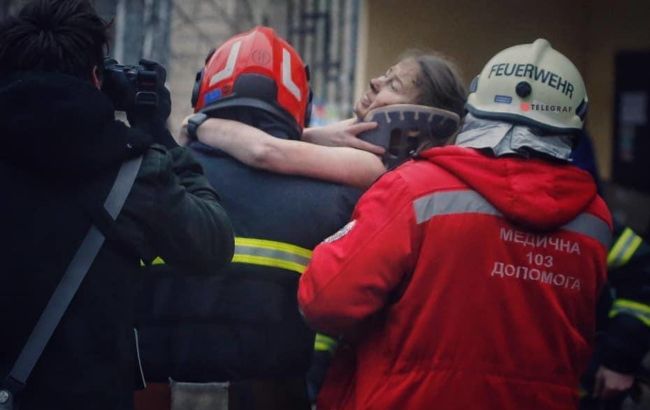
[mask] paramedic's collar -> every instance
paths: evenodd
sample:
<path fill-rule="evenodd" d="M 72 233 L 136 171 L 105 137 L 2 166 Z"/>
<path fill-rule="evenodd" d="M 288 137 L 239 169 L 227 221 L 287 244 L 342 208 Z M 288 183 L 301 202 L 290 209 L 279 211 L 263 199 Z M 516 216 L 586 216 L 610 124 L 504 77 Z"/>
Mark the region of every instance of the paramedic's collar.
<path fill-rule="evenodd" d="M 463 126 L 456 140 L 456 145 L 479 149 L 490 149 L 495 156 L 512 155 L 529 156 L 531 150 L 561 160 L 570 161 L 572 146 L 570 136 L 556 135 L 548 135 L 540 136 L 533 133 L 529 127 L 504 122 L 477 118 L 468 113 L 465 118 Z"/>

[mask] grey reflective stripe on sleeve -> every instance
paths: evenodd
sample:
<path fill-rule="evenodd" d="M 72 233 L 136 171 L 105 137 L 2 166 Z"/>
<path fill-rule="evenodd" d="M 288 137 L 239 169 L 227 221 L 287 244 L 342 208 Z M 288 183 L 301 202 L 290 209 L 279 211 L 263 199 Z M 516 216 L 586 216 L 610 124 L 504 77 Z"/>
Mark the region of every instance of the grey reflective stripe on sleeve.
<path fill-rule="evenodd" d="M 562 227 L 561 229 L 582 234 L 597 240 L 607 249 L 609 249 L 611 242 L 611 230 L 606 222 L 594 215 L 587 213 L 583 213 L 579 215 L 572 221 Z"/>
<path fill-rule="evenodd" d="M 492 215 L 503 218 L 501 213 L 478 193 L 471 190 L 452 191 L 438 192 L 421 197 L 415 200 L 413 204 L 417 223 L 420 224 L 426 222 L 432 218 L 438 216 L 460 214 L 479 214 Z M 596 240 L 608 249 L 611 241 L 611 232 L 606 222 L 590 213 L 582 213 L 573 220 L 559 229 L 586 235 Z"/>
<path fill-rule="evenodd" d="M 421 197 L 414 201 L 414 209 L 416 216 L 416 220 L 418 224 L 425 222 L 435 216 L 470 213 L 474 213 L 501 216 L 501 213 L 488 202 L 479 194 L 474 191 L 468 190 L 454 191 L 439 192 Z"/>

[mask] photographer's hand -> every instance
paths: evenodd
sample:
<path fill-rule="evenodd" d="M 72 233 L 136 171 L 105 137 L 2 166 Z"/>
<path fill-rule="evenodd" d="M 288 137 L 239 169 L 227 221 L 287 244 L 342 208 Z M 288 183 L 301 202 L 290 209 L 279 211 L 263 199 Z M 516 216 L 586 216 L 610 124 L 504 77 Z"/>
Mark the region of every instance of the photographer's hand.
<path fill-rule="evenodd" d="M 152 134 L 155 141 L 169 148 L 177 147 L 178 145 L 167 128 L 166 123 L 171 111 L 171 98 L 169 90 L 165 87 L 166 75 L 166 71 L 163 66 L 153 61 L 142 59 L 139 64 L 147 69 L 156 73 L 156 84 L 152 87 L 157 97 L 157 104 L 137 104 L 138 99 L 136 95 L 136 103 L 127 112 L 127 117 L 130 123 L 133 127 L 142 129 L 147 132 Z"/>

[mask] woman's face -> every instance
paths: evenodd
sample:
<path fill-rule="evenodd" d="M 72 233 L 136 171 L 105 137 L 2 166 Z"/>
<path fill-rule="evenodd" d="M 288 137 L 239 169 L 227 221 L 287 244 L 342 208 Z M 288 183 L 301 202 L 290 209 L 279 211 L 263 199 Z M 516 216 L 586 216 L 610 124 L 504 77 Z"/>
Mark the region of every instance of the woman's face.
<path fill-rule="evenodd" d="M 416 85 L 419 72 L 419 66 L 415 60 L 411 59 L 406 59 L 389 68 L 385 74 L 379 77 L 371 79 L 369 85 L 369 89 L 361 99 L 355 104 L 354 111 L 358 118 L 363 119 L 368 112 L 373 109 L 393 104 L 416 104 L 419 96 L 419 91 Z"/>

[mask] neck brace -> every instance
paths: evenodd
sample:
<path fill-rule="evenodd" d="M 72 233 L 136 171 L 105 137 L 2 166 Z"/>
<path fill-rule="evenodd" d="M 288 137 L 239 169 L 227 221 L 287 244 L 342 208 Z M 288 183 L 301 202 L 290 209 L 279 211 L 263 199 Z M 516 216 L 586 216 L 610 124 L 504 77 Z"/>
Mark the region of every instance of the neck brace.
<path fill-rule="evenodd" d="M 416 154 L 421 146 L 426 143 L 428 147 L 445 145 L 458 129 L 460 119 L 458 115 L 452 112 L 426 106 L 407 104 L 395 104 L 371 110 L 365 117 L 364 122 L 373 121 L 378 123 L 376 128 L 363 133 L 359 137 L 364 140 L 375 144 L 384 147 L 386 150 L 382 160 L 387 169 L 392 169 L 411 158 Z"/>

